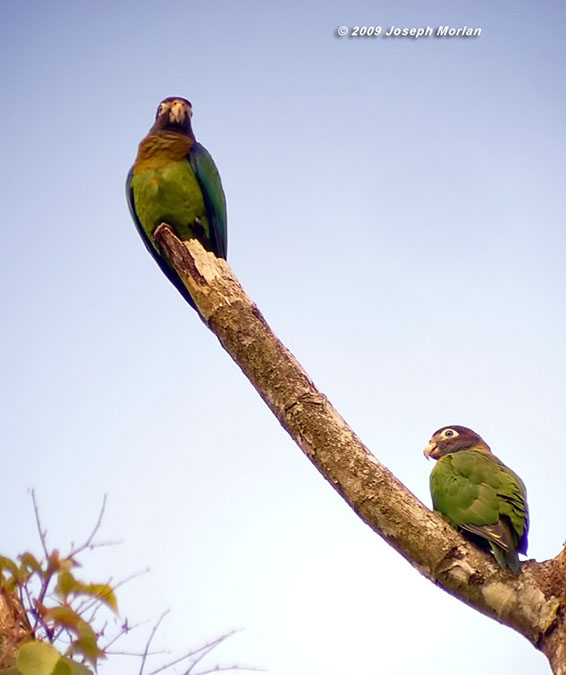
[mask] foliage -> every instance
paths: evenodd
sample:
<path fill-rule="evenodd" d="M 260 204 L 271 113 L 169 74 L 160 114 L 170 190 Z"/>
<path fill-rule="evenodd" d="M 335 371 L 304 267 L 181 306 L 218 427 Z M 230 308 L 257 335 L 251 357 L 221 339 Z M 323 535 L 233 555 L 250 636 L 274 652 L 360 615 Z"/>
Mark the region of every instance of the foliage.
<path fill-rule="evenodd" d="M 14 559 L 0 555 L 0 618 L 8 617 L 8 621 L 0 621 L 0 675 L 91 675 L 101 660 L 112 654 L 137 657 L 140 661 L 139 675 L 144 675 L 149 659 L 164 652 L 150 652 L 150 645 L 167 611 L 162 615 L 153 627 L 143 652 L 112 652 L 109 648 L 133 628 L 126 618 L 120 625 L 118 633 L 101 644 L 108 621 L 102 621 L 99 615 L 101 609 L 117 614 L 117 603 L 115 591 L 124 581 L 111 587 L 109 583 L 89 583 L 79 580 L 76 575 L 79 553 L 105 545 L 93 541 L 101 525 L 106 503 L 104 499 L 96 525 L 85 542 L 62 556 L 57 549 L 49 550 L 46 534 L 41 525 L 35 496 L 32 490 L 36 521 L 44 556 L 38 558 L 28 551 Z M 202 675 L 222 671 L 253 670 L 257 669 L 235 665 L 203 665 L 209 653 L 235 632 L 230 631 L 197 648 L 153 669 L 148 675 L 157 675 L 178 667 L 183 667 L 183 675 Z"/>
<path fill-rule="evenodd" d="M 104 607 L 117 613 L 117 603 L 114 591 L 108 583 L 86 583 L 77 578 L 75 569 L 79 566 L 77 555 L 86 548 L 93 546 L 92 540 L 100 524 L 104 507 L 104 503 L 98 522 L 91 535 L 83 545 L 62 556 L 57 549 L 48 551 L 45 534 L 41 529 L 36 506 L 36 517 L 45 556 L 39 559 L 28 551 L 18 556 L 16 560 L 0 555 L 0 590 L 6 606 L 12 610 L 14 620 L 12 629 L 4 641 L 0 655 L 0 674 L 19 673 L 23 675 L 82 675 L 91 672 L 83 663 L 95 668 L 99 660 L 104 657 L 104 650 L 98 643 L 102 633 L 95 630 L 93 623 L 99 610 Z M 16 668 L 9 662 L 9 658 L 17 649 Z"/>
<path fill-rule="evenodd" d="M 34 641 L 23 645 L 18 652 L 17 668 L 6 672 L 20 673 L 23 675 L 87 675 L 92 672 L 83 665 L 69 658 L 63 657 L 60 654 L 53 646 L 44 642 Z"/>

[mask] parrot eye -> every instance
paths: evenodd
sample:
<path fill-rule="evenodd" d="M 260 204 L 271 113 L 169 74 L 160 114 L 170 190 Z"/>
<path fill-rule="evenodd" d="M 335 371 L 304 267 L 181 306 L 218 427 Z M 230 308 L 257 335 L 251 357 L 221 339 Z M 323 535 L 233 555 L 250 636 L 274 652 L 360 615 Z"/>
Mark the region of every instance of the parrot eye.
<path fill-rule="evenodd" d="M 451 429 L 448 429 L 444 431 L 444 437 L 454 437 L 458 435 L 459 434 L 455 431 Z"/>

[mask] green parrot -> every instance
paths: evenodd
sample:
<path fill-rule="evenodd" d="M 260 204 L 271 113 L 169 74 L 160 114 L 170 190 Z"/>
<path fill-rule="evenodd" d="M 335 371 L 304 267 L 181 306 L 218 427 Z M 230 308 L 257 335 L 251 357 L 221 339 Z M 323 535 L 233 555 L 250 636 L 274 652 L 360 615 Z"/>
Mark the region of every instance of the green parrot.
<path fill-rule="evenodd" d="M 430 475 L 430 487 L 434 509 L 451 525 L 480 547 L 492 551 L 499 565 L 504 569 L 508 568 L 516 572 L 520 571 L 518 553 L 526 554 L 529 522 L 526 489 L 521 479 L 492 453 L 489 447 L 477 433 L 463 426 L 454 425 L 441 428 L 434 433 L 424 451 L 426 457 L 438 460 Z"/>
<path fill-rule="evenodd" d="M 191 126 L 192 106 L 188 100 L 178 97 L 168 97 L 159 104 L 155 121 L 146 137 L 141 141 L 136 159 L 127 176 L 126 192 L 131 215 L 146 247 L 162 270 L 191 306 L 196 307 L 190 294 L 174 270 L 162 256 L 154 239 L 154 231 L 163 222 L 169 224 L 181 240 L 197 238 L 206 249 L 225 260 L 227 253 L 227 222 L 225 197 L 217 167 L 208 151 L 196 140 Z"/>

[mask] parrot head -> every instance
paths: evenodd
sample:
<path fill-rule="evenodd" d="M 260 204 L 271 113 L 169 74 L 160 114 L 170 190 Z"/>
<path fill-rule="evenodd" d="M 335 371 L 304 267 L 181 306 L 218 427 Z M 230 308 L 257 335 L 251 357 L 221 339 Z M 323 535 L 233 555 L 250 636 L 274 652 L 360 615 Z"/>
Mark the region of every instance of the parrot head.
<path fill-rule="evenodd" d="M 150 133 L 158 131 L 176 131 L 183 134 L 193 136 L 191 125 L 192 111 L 192 106 L 189 101 L 181 97 L 166 97 L 159 105 L 157 109 L 155 121 Z"/>
<path fill-rule="evenodd" d="M 458 425 L 453 425 L 440 428 L 434 433 L 428 443 L 424 451 L 425 456 L 436 460 L 448 454 L 464 450 L 476 450 L 487 453 L 492 453 L 489 447 L 477 433 L 466 427 Z"/>

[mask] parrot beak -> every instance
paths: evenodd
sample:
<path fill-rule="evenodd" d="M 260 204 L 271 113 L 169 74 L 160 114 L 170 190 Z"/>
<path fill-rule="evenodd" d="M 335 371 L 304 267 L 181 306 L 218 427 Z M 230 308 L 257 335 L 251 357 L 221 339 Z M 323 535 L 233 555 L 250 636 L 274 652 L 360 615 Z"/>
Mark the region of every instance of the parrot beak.
<path fill-rule="evenodd" d="M 427 459 L 427 460 L 431 458 L 436 459 L 436 455 L 435 454 L 438 449 L 438 447 L 436 443 L 432 438 L 427 445 L 424 451 L 424 454 Z"/>
<path fill-rule="evenodd" d="M 191 111 L 183 101 L 179 100 L 174 100 L 171 104 L 169 111 L 169 116 L 170 122 L 179 124 L 183 124 L 187 116 L 191 116 Z"/>

